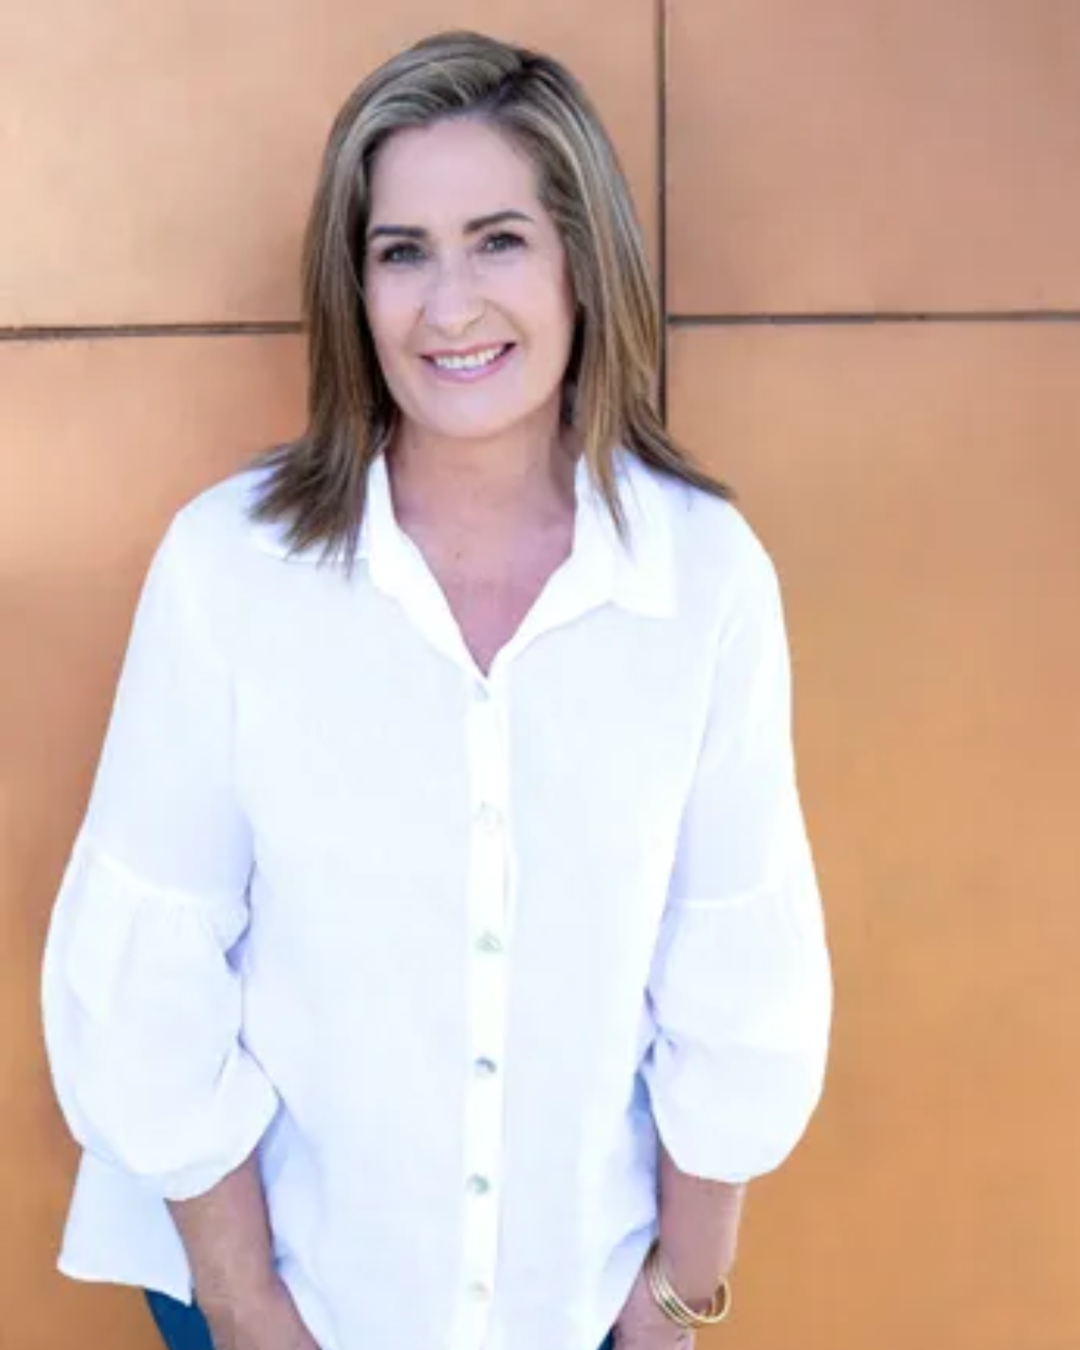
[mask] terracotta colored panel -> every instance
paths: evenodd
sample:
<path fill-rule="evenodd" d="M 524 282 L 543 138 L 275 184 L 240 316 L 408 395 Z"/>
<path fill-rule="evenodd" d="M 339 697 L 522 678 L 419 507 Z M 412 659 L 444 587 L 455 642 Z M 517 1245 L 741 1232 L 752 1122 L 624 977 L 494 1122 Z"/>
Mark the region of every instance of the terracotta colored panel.
<path fill-rule="evenodd" d="M 0 1346 L 7 1350 L 53 1350 L 70 1344 L 132 1350 L 153 1345 L 148 1319 L 136 1298 L 97 1291 L 89 1294 L 52 1273 L 75 1158 L 53 1101 L 40 1046 L 38 979 L 46 919 L 89 786 L 137 591 L 151 551 L 176 505 L 245 460 L 252 451 L 292 433 L 300 424 L 303 381 L 300 343 L 294 339 L 223 339 L 0 345 L 0 442 L 4 456 L 4 491 L 0 498 L 0 885 L 0 1024 L 5 1029 L 0 1069 L 3 1146 L 0 1150 L 0 1233 L 4 1234 Z"/>
<path fill-rule="evenodd" d="M 617 137 L 644 213 L 651 223 L 655 184 L 653 0 L 595 0 L 585 26 L 578 0 L 550 0 L 542 6 L 511 0 L 498 7 L 475 0 L 400 0 L 395 5 L 361 6 L 341 0 L 232 0 L 163 0 L 149 5 L 132 0 L 54 0 L 46 5 L 14 4 L 0 7 L 0 74 L 5 120 L 0 132 L 0 179 L 4 184 L 4 209 L 0 221 L 0 325 L 45 325 L 295 318 L 299 239 L 329 121 L 345 96 L 370 67 L 403 45 L 441 27 L 474 27 L 541 46 L 569 61 L 594 94 Z"/>
<path fill-rule="evenodd" d="M 1080 1131 L 1080 839 L 1076 827 L 1076 767 L 1080 760 L 1080 533 L 1080 385 L 1080 329 L 1024 325 L 681 331 L 673 339 L 672 404 L 677 434 L 741 491 L 744 509 L 769 544 L 785 581 L 796 668 L 803 780 L 830 918 L 838 981 L 836 1044 L 826 1103 L 801 1154 L 752 1198 L 741 1265 L 742 1314 L 722 1343 L 732 1350 L 912 1350 L 1051 1350 L 1080 1343 L 1074 1274 L 1080 1174 L 1072 1161 Z"/>
<path fill-rule="evenodd" d="M 803 312 L 853 310 L 1080 307 L 1080 178 L 1080 107 L 1075 76 L 1080 66 L 1080 8 L 1066 0 L 752 0 L 670 0 L 669 252 L 671 308 L 684 313 Z"/>

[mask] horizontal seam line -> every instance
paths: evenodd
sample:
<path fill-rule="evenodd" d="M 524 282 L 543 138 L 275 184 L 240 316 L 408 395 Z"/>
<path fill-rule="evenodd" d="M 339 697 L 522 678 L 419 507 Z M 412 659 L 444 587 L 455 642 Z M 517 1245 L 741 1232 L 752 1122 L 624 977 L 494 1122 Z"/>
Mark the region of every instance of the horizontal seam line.
<path fill-rule="evenodd" d="M 1012 310 L 935 311 L 931 310 L 895 311 L 718 314 L 670 314 L 667 319 L 670 326 L 678 328 L 728 326 L 828 326 L 923 323 L 1080 323 L 1080 310 L 1020 309 Z"/>
<path fill-rule="evenodd" d="M 919 323 L 1080 323 L 1080 310 L 1033 309 L 1027 310 L 812 312 L 799 313 L 693 314 L 672 313 L 667 318 L 668 324 L 674 328 L 765 326 L 842 326 Z M 0 342 L 33 342 L 184 337 L 297 335 L 305 331 L 300 321 L 254 321 L 233 323 L 22 326 L 0 327 Z"/>
<path fill-rule="evenodd" d="M 196 914 L 213 927 L 211 912 L 214 908 L 227 906 L 231 901 L 215 894 L 201 895 L 197 892 L 183 888 L 168 887 L 149 881 L 117 859 L 106 849 L 99 845 L 87 828 L 78 844 L 80 860 L 91 866 L 95 861 L 100 868 L 122 886 L 152 903 Z"/>
<path fill-rule="evenodd" d="M 207 323 L 43 326 L 33 325 L 0 327 L 0 342 L 35 342 L 174 337 L 292 335 L 302 332 L 302 324 L 298 321 L 256 321 L 228 323 Z"/>

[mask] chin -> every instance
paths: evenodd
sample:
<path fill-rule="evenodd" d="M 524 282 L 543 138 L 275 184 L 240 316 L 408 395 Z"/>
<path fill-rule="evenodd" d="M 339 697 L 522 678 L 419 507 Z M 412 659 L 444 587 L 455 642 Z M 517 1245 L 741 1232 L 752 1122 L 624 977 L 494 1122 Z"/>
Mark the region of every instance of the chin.
<path fill-rule="evenodd" d="M 510 419 L 468 420 L 464 419 L 444 420 L 427 425 L 431 434 L 442 439 L 475 442 L 495 440 L 511 431 L 520 424 L 520 419 Z"/>
<path fill-rule="evenodd" d="M 442 409 L 439 415 L 421 415 L 415 419 L 428 435 L 453 440 L 483 441 L 496 439 L 512 432 L 536 418 L 541 409 L 531 407 L 513 411 L 477 410 L 471 413 L 463 409 L 450 416 Z"/>

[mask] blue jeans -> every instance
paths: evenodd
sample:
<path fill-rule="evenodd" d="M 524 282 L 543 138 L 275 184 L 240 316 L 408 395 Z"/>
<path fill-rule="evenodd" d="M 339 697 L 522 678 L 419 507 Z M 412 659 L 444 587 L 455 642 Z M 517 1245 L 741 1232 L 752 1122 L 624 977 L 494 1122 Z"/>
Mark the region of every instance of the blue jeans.
<path fill-rule="evenodd" d="M 157 1292 L 148 1291 L 146 1297 L 153 1317 L 168 1350 L 214 1350 L 205 1318 L 196 1307 L 185 1305 Z M 613 1338 L 609 1336 L 599 1350 L 613 1350 Z"/>
<path fill-rule="evenodd" d="M 156 1291 L 147 1291 L 146 1296 L 149 1307 L 167 1350 L 214 1350 L 209 1330 L 204 1317 L 197 1307 L 184 1304 Z"/>

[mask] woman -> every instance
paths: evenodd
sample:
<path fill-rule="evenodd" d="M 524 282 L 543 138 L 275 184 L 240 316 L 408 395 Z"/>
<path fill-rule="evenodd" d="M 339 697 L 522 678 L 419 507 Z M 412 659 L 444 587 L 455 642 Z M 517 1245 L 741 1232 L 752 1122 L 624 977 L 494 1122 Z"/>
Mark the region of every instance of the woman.
<path fill-rule="evenodd" d="M 726 1311 L 743 1186 L 788 1156 L 820 1096 L 830 1012 L 829 966 L 792 759 L 787 651 L 775 570 L 722 487 L 686 460 L 653 411 L 659 326 L 640 233 L 614 153 L 582 91 L 555 61 L 478 36 L 453 33 L 417 45 L 371 75 L 344 106 L 332 131 L 308 231 L 304 269 L 312 393 L 306 434 L 181 510 L 157 553 L 144 588 L 94 790 L 54 914 L 45 965 L 45 1026 L 58 1095 L 84 1156 L 60 1266 L 71 1275 L 143 1285 L 170 1346 L 228 1350 L 596 1350 L 675 1350 Z"/>

